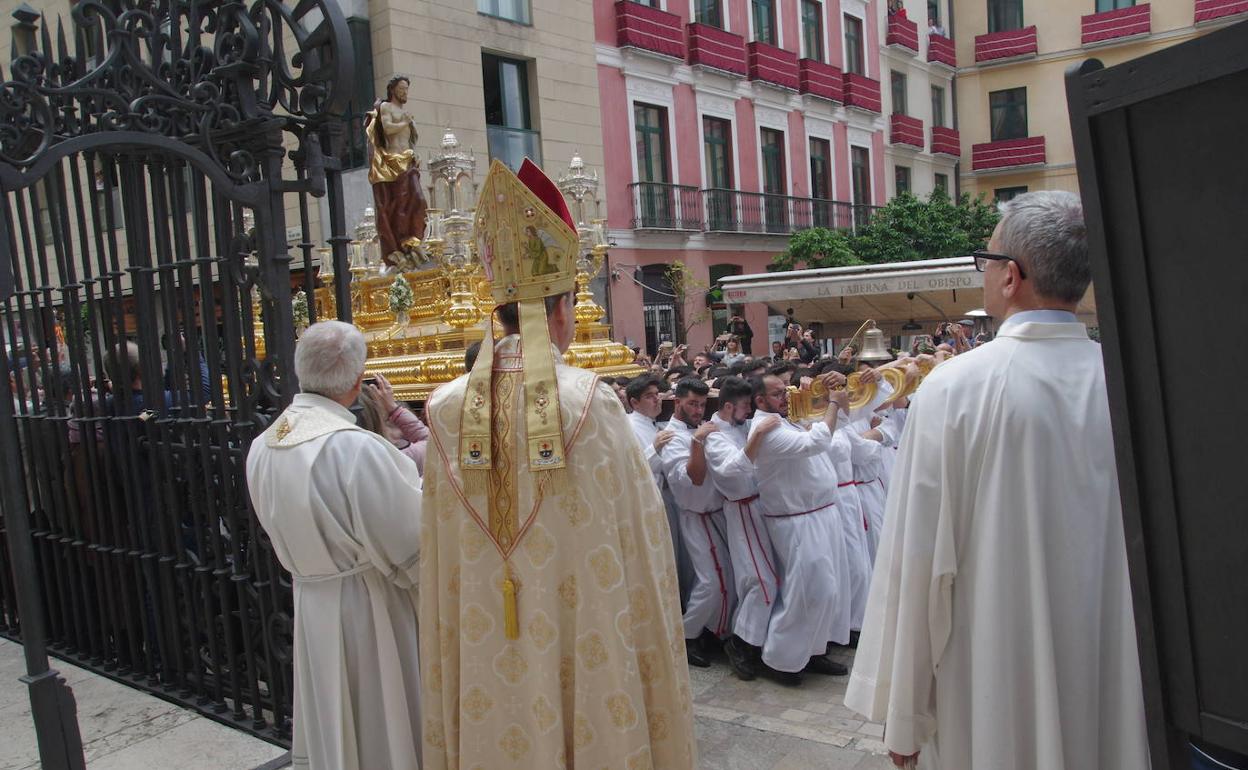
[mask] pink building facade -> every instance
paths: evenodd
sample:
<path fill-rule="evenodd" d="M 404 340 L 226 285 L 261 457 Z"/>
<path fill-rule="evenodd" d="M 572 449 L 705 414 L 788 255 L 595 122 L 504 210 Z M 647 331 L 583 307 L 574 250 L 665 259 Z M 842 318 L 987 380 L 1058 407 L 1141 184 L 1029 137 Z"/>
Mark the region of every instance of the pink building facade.
<path fill-rule="evenodd" d="M 887 122 L 881 104 L 881 0 L 651 0 L 653 5 L 625 0 L 593 0 L 604 148 L 604 189 L 612 247 L 607 271 L 614 336 L 652 352 L 662 340 L 686 341 L 693 351 L 711 343 L 733 312 L 744 315 L 754 332 L 753 353 L 768 352 L 769 308 L 759 305 L 731 309 L 700 288 L 680 294 L 663 277 L 671 263 L 682 262 L 699 283 L 711 286 L 724 275 L 761 272 L 786 247 L 791 233 L 814 226 L 852 229 L 891 193 L 886 173 Z"/>

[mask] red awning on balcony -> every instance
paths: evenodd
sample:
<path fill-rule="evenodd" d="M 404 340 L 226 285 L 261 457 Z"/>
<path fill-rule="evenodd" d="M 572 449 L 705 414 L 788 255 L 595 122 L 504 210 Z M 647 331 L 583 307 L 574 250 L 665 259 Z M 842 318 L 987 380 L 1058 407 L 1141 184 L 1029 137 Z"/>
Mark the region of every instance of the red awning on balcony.
<path fill-rule="evenodd" d="M 1036 54 L 1038 49 L 1037 44 L 1037 30 L 1035 25 L 1021 29 L 980 35 L 975 37 L 975 61 L 980 62 Z"/>
<path fill-rule="evenodd" d="M 853 73 L 844 73 L 843 80 L 843 92 L 844 104 L 848 107 L 854 107 L 877 114 L 881 112 L 881 106 L 880 85 L 878 81 Z"/>
<path fill-rule="evenodd" d="M 685 59 L 685 46 L 681 18 L 675 14 L 628 0 L 621 0 L 615 3 L 617 30 L 617 46 L 622 47 L 632 47 L 679 59 Z"/>
<path fill-rule="evenodd" d="M 918 52 L 918 28 L 916 23 L 897 13 L 890 13 L 887 18 L 886 37 L 886 45 L 904 48 L 914 52 Z"/>
<path fill-rule="evenodd" d="M 688 64 L 708 67 L 743 76 L 748 74 L 744 39 L 740 36 L 706 24 L 694 22 L 687 25 L 688 51 L 687 49 Z"/>
<path fill-rule="evenodd" d="M 894 113 L 890 118 L 890 143 L 910 145 L 921 149 L 924 145 L 923 124 L 918 118 L 898 113 Z"/>
<path fill-rule="evenodd" d="M 811 59 L 800 59 L 799 64 L 799 91 L 826 99 L 839 102 L 843 101 L 843 74 L 840 68 Z"/>
<path fill-rule="evenodd" d="M 747 57 L 748 75 L 751 80 L 759 80 L 793 90 L 798 90 L 799 84 L 798 58 L 796 53 L 755 40 L 747 45 Z"/>
<path fill-rule="evenodd" d="M 929 34 L 929 42 L 927 56 L 927 61 L 946 65 L 952 68 L 956 68 L 956 56 L 954 43 L 950 38 L 935 34 Z"/>
<path fill-rule="evenodd" d="M 1142 34 L 1148 34 L 1151 28 L 1150 5 L 1146 3 L 1130 7 L 1085 15 L 1081 17 L 1082 45 L 1087 45 L 1108 40 Z"/>
<path fill-rule="evenodd" d="M 1243 13 L 1248 13 L 1248 0 L 1196 0 L 1195 7 L 1194 21 L 1198 23 Z"/>
<path fill-rule="evenodd" d="M 1045 136 L 1017 139 L 975 144 L 972 148 L 972 170 L 979 171 L 1042 164 L 1046 162 Z"/>
<path fill-rule="evenodd" d="M 931 153 L 940 154 L 956 157 L 960 157 L 960 138 L 959 133 L 956 129 L 945 127 L 933 126 L 931 130 Z"/>

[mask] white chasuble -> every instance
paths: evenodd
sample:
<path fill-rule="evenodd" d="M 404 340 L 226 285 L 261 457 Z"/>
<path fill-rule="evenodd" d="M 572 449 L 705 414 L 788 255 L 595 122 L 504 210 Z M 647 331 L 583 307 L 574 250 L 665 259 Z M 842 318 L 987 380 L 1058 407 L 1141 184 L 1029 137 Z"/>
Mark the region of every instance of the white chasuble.
<path fill-rule="evenodd" d="M 928 376 L 912 404 L 892 482 L 864 626 L 845 700 L 847 706 L 886 725 L 884 741 L 889 750 L 908 755 L 922 748 L 920 763 L 945 770 L 1070 770 L 1148 768 L 1141 683 L 1118 486 L 1100 346 L 1089 339 L 1082 323 L 1006 323 L 995 340 L 950 360 Z"/>
<path fill-rule="evenodd" d="M 690 769 L 695 765 L 692 708 L 671 536 L 657 486 L 615 394 L 586 370 L 556 365 L 567 468 L 538 476 L 527 466 L 522 369 L 499 369 L 505 351 L 496 350 L 492 389 L 493 471 L 464 471 L 456 458 L 467 377 L 459 378 L 434 392 L 427 409 L 432 446 L 426 468 L 421 600 L 426 770 L 532 768 Z M 516 635 L 507 634 L 503 578 L 515 582 Z"/>
<path fill-rule="evenodd" d="M 248 485 L 256 514 L 282 564 L 292 575 L 294 611 L 293 767 L 315 770 L 411 770 L 420 766 L 421 721 L 416 588 L 420 547 L 421 481 L 416 465 L 383 437 L 356 427 L 352 413 L 334 401 L 312 394 L 299 394 L 271 427 L 252 443 L 247 462 Z"/>

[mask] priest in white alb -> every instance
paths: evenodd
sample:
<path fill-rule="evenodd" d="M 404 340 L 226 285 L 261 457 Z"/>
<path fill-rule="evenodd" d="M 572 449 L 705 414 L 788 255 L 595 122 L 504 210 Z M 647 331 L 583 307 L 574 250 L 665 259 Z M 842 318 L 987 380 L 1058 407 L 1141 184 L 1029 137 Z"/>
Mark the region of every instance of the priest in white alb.
<path fill-rule="evenodd" d="M 384 437 L 357 427 L 349 407 L 358 397 L 365 368 L 366 346 L 362 333 L 350 324 L 327 320 L 310 326 L 301 336 L 295 350 L 295 373 L 303 390 L 270 427 L 252 442 L 247 461 L 248 486 L 256 515 L 293 582 L 294 640 L 293 767 L 314 770 L 414 769 L 420 767 L 421 725 L 416 592 L 421 520 L 421 479 L 416 465 Z"/>
<path fill-rule="evenodd" d="M 1022 195 L 1007 204 L 986 251 L 974 255 L 984 278 L 985 309 L 1002 322 L 995 340 L 940 365 L 922 384 L 912 404 L 893 477 L 865 623 L 845 701 L 850 708 L 886 725 L 884 742 L 898 767 L 918 753 L 920 766 L 950 770 L 1067 770 L 1148 768 L 1142 690 L 1119 496 L 1101 351 L 1073 313 L 1090 282 L 1085 226 L 1078 197 L 1068 192 L 1045 191 Z"/>

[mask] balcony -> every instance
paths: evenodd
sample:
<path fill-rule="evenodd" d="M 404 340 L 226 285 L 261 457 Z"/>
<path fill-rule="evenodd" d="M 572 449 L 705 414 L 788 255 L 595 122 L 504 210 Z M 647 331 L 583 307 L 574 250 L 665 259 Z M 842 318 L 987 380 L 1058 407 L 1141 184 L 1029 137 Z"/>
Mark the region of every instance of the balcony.
<path fill-rule="evenodd" d="M 740 36 L 706 24 L 694 22 L 687 25 L 688 37 L 687 61 L 690 65 L 706 67 L 745 77 L 748 72 L 744 39 Z"/>
<path fill-rule="evenodd" d="M 1021 138 L 972 145 L 972 170 L 982 171 L 1012 168 L 1042 164 L 1046 163 L 1045 136 Z"/>
<path fill-rule="evenodd" d="M 951 68 L 956 68 L 956 55 L 954 43 L 949 37 L 929 33 L 929 42 L 927 56 L 928 63 L 937 63 L 945 65 Z"/>
<path fill-rule="evenodd" d="M 945 127 L 933 126 L 931 130 L 931 153 L 956 157 L 960 157 L 960 135 L 956 129 Z"/>
<path fill-rule="evenodd" d="M 749 79 L 764 82 L 794 91 L 799 89 L 799 71 L 797 54 L 756 40 L 747 45 L 747 62 Z"/>
<path fill-rule="evenodd" d="M 799 64 L 799 92 L 838 102 L 843 102 L 843 74 L 840 68 L 812 59 L 800 59 Z"/>
<path fill-rule="evenodd" d="M 677 59 L 685 59 L 685 46 L 681 18 L 675 14 L 627 0 L 621 0 L 615 3 L 617 30 L 617 47 L 631 47 Z"/>
<path fill-rule="evenodd" d="M 1037 54 L 1037 28 L 1033 25 L 1022 29 L 991 33 L 975 36 L 975 62 L 986 62 Z"/>
<path fill-rule="evenodd" d="M 699 231 L 703 228 L 702 197 L 697 187 L 659 183 L 642 182 L 629 184 L 634 214 L 632 222 L 633 229 L 645 229 L 687 231 Z"/>
<path fill-rule="evenodd" d="M 1083 47 L 1120 38 L 1149 34 L 1151 28 L 1150 5 L 1146 4 L 1081 16 L 1081 40 Z"/>
<path fill-rule="evenodd" d="M 917 54 L 919 47 L 918 28 L 916 23 L 898 13 L 892 13 L 888 15 L 886 31 L 886 45 L 907 49 Z"/>
<path fill-rule="evenodd" d="M 694 232 L 698 231 L 786 235 L 814 227 L 823 227 L 850 231 L 865 225 L 877 207 L 829 200 L 745 192 L 729 189 L 700 189 L 690 186 L 643 182 L 628 185 L 633 204 L 633 229 Z"/>
<path fill-rule="evenodd" d="M 490 158 L 500 160 L 514 172 L 517 172 L 524 159 L 528 157 L 541 166 L 541 132 L 523 129 L 492 125 L 487 125 L 487 144 Z"/>
<path fill-rule="evenodd" d="M 1196 0 L 1194 22 L 1200 23 L 1248 12 L 1248 0 Z"/>
<path fill-rule="evenodd" d="M 843 80 L 843 100 L 846 107 L 853 107 L 878 114 L 881 112 L 880 83 L 877 81 L 855 73 L 844 73 Z"/>
<path fill-rule="evenodd" d="M 857 205 L 838 201 L 746 192 L 724 189 L 703 189 L 705 211 L 707 215 L 706 230 L 712 232 L 750 233 L 787 235 L 814 227 L 852 230 L 865 224 L 876 207 Z"/>
<path fill-rule="evenodd" d="M 890 143 L 896 145 L 903 144 L 922 149 L 924 145 L 923 124 L 918 118 L 898 113 L 893 113 L 890 118 Z"/>

